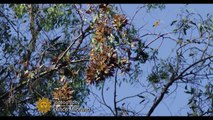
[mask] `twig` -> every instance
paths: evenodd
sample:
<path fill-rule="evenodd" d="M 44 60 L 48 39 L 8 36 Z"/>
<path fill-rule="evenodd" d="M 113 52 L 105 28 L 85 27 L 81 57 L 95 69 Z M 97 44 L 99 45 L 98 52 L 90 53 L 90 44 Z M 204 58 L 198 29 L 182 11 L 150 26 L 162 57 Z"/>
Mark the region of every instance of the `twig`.
<path fill-rule="evenodd" d="M 9 91 L 0 96 L 0 99 L 2 99 L 9 95 L 10 91 L 16 91 L 20 88 L 24 86 L 28 83 L 29 83 L 30 79 L 29 79 L 25 81 L 24 81 L 16 87 L 15 87 Z M 56 70 L 57 69 L 52 69 L 48 71 L 46 71 L 44 72 L 39 75 L 39 77 L 41 77 L 47 74 Z M 33 79 L 32 77 L 32 81 L 36 80 L 37 78 L 38 77 L 34 77 Z"/>
<path fill-rule="evenodd" d="M 67 48 L 59 57 L 59 58 L 56 63 L 56 68 L 57 66 L 60 61 L 68 51 L 75 43 L 84 33 L 81 33 L 78 37 L 73 40 L 73 41 Z M 90 27 L 88 27 L 83 31 L 87 31 Z"/>
<path fill-rule="evenodd" d="M 125 97 L 117 101 L 117 103 L 118 103 L 126 99 L 137 97 L 143 93 L 145 92 L 141 92 L 141 93 L 134 95 Z"/>
<path fill-rule="evenodd" d="M 131 19 L 130 23 L 132 24 L 133 21 L 135 17 L 140 10 L 146 6 L 142 6 L 140 7 L 139 7 L 137 11 L 136 11 Z"/>
<path fill-rule="evenodd" d="M 110 106 L 106 104 L 106 102 L 104 96 L 104 86 L 105 82 L 104 80 L 103 85 L 101 92 L 102 99 L 104 104 L 113 114 L 114 116 L 115 114 Z"/>
<path fill-rule="evenodd" d="M 29 83 L 30 80 L 33 81 L 34 81 L 39 78 L 47 74 L 57 70 L 57 67 L 53 67 L 51 70 L 42 72 L 42 73 L 38 76 L 33 77 L 35 78 L 29 79 L 25 81 L 24 81 L 16 87 L 7 92 L 6 92 L 0 96 L 0 99 L 2 99 L 9 95 L 10 91 L 14 91 L 12 90 L 16 91 Z M 75 63 L 89 61 L 89 59 L 84 59 L 80 60 L 73 61 L 70 63 Z"/>
<path fill-rule="evenodd" d="M 11 22 L 9 18 L 8 19 L 6 15 L 4 15 L 4 14 L 1 10 L 0 12 L 1 14 L 9 23 L 16 32 L 19 33 L 19 31 L 14 27 L 14 23 Z M 20 32 L 23 38 L 24 37 L 26 37 L 21 33 L 23 32 Z"/>
<path fill-rule="evenodd" d="M 116 96 L 117 88 L 116 90 L 117 80 L 117 75 L 118 69 L 117 69 L 115 74 L 115 78 L 114 89 L 114 102 L 115 116 L 117 116 L 118 115 L 117 106 L 116 98 L 117 94 Z"/>
<path fill-rule="evenodd" d="M 162 37 L 162 39 L 165 35 L 172 34 L 170 33 L 165 33 L 163 34 L 159 34 L 158 37 L 148 43 L 144 48 L 146 48 L 151 44 L 157 40 Z M 150 34 L 146 34 L 144 35 L 148 35 Z"/>

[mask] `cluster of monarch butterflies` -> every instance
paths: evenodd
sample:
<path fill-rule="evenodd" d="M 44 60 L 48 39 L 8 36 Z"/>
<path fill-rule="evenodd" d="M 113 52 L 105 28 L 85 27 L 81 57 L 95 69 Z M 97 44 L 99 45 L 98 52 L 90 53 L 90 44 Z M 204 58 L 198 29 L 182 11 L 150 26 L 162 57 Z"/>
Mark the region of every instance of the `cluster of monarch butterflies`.
<path fill-rule="evenodd" d="M 106 77 L 113 76 L 114 68 L 118 65 L 117 62 L 117 52 L 112 48 L 105 45 L 102 45 L 102 48 L 99 53 L 99 51 L 91 50 L 90 54 L 91 60 L 89 67 L 87 70 L 87 82 L 90 84 L 94 82 L 94 81 L 99 82 L 100 80 L 104 80 Z"/>
<path fill-rule="evenodd" d="M 114 14 L 112 17 L 113 20 L 109 20 L 107 16 L 103 15 L 97 20 L 96 21 L 94 25 L 92 26 L 95 30 L 94 38 L 95 44 L 94 43 L 90 52 L 90 63 L 87 72 L 86 78 L 88 83 L 91 84 L 96 82 L 97 83 L 102 80 L 104 80 L 108 77 L 113 76 L 113 75 L 115 68 L 121 68 L 121 67 L 126 65 L 127 63 L 124 59 L 120 61 L 118 59 L 118 54 L 114 47 L 110 45 L 109 44 L 108 38 L 114 30 L 122 31 L 123 26 L 124 28 L 128 21 L 124 15 L 118 14 Z M 62 86 L 55 89 L 53 93 L 53 100 L 57 102 L 57 101 L 72 102 L 74 90 L 70 87 L 69 87 L 67 82 L 64 82 Z M 100 5 L 99 6 L 100 11 L 104 14 L 108 11 L 110 10 L 107 4 L 102 4 Z M 70 71 L 66 70 L 60 70 L 61 74 L 65 74 L 65 73 Z M 91 13 L 91 11 L 86 11 L 87 15 Z M 62 78 L 60 82 L 62 83 L 64 79 Z M 66 59 L 65 59 L 65 61 L 70 61 Z M 68 58 L 70 57 L 65 57 Z"/>
<path fill-rule="evenodd" d="M 113 26 L 117 28 L 117 30 L 121 31 L 124 26 L 127 25 L 128 21 L 124 15 L 117 14 L 113 16 L 113 20 L 114 18 L 113 22 Z"/>
<path fill-rule="evenodd" d="M 67 82 L 65 82 L 65 83 L 62 87 L 56 88 L 55 89 L 53 93 L 53 100 L 57 101 L 61 101 L 70 102 L 72 101 L 73 95 L 74 90 L 70 87 L 69 87 Z"/>
<path fill-rule="evenodd" d="M 113 30 L 118 31 L 116 30 L 121 31 L 124 26 L 128 24 L 127 23 L 128 21 L 124 15 L 118 14 L 114 14 L 113 16 L 113 20 L 109 20 L 109 18 L 104 14 L 108 11 L 106 10 L 109 10 L 107 4 L 101 4 L 99 7 L 101 12 L 103 13 L 101 17 L 98 18 L 93 26 L 93 27 L 95 30 L 95 35 L 94 33 L 92 48 L 90 52 L 90 63 L 88 68 L 87 71 L 86 79 L 89 84 L 95 83 L 99 83 L 97 82 L 104 80 L 108 77 L 113 76 L 113 75 L 115 68 L 119 68 L 120 67 L 120 63 L 118 59 L 118 54 L 114 47 L 113 46 L 109 44 L 109 37 L 113 31 Z"/>

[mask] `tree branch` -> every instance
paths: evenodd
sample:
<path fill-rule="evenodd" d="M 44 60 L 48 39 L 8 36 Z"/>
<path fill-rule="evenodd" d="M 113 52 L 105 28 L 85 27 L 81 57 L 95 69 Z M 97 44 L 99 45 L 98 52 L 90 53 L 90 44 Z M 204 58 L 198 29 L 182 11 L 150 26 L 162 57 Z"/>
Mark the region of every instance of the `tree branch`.
<path fill-rule="evenodd" d="M 115 78 L 114 89 L 114 103 L 115 115 L 116 117 L 118 115 L 117 106 L 116 98 L 117 94 L 116 96 L 117 91 L 116 87 L 117 83 L 117 74 L 118 70 L 116 70 Z"/>
<path fill-rule="evenodd" d="M 31 79 L 25 80 L 22 82 L 16 87 L 7 92 L 6 92 L 0 96 L 0 99 L 2 99 L 8 96 L 11 90 L 12 92 L 14 90 L 15 91 L 19 89 L 28 84 L 30 80 L 32 81 L 36 80 L 36 79 L 41 77 L 56 70 L 57 70 L 58 66 L 57 68 L 57 64 L 56 63 L 56 67 L 55 65 L 51 70 L 42 72 L 38 77 L 35 77 Z M 64 51 L 60 57 L 57 62 L 58 64 L 59 62 L 62 58 L 72 46 L 75 42 L 78 38 L 79 40 L 79 36 L 80 38 L 82 34 L 81 33 L 78 37 L 73 40 L 73 43 L 70 44 L 68 48 Z M 71 61 L 71 63 L 75 63 L 88 61 L 88 59 L 85 59 L 81 60 Z"/>
<path fill-rule="evenodd" d="M 113 114 L 114 116 L 115 114 L 110 106 L 106 104 L 106 102 L 104 96 L 104 85 L 105 81 L 104 80 L 103 85 L 101 92 L 102 99 L 104 104 Z"/>
<path fill-rule="evenodd" d="M 75 43 L 84 33 L 85 32 L 81 33 L 78 37 L 73 40 L 73 41 L 67 48 L 59 57 L 56 63 L 56 68 L 58 64 L 68 51 Z M 90 27 L 91 26 L 87 27 L 84 31 L 87 31 Z"/>
<path fill-rule="evenodd" d="M 147 116 L 151 116 L 151 115 L 155 109 L 162 100 L 168 89 L 175 81 L 182 78 L 184 73 L 192 67 L 197 64 L 201 62 L 203 62 L 209 59 L 213 58 L 213 56 L 209 56 L 209 57 L 202 59 L 201 59 L 198 61 L 192 64 L 185 69 L 176 77 L 173 75 L 175 74 L 174 72 L 172 76 L 171 76 L 169 81 L 166 85 L 162 91 L 160 95 L 157 99 L 153 104 L 148 113 Z"/>
<path fill-rule="evenodd" d="M 156 101 L 154 102 L 147 115 L 147 116 L 151 116 L 151 115 L 155 109 L 161 101 L 163 98 L 169 87 L 173 84 L 176 79 L 174 79 L 174 74 L 173 74 L 170 79 L 166 86 L 165 87 L 162 91 L 160 95 Z"/>
<path fill-rule="evenodd" d="M 0 11 L 0 15 L 2 15 L 9 23 L 15 31 L 17 33 L 19 33 L 19 32 L 15 27 L 14 23 L 11 21 L 10 20 L 2 11 Z M 20 34 L 21 34 L 23 38 L 25 37 L 21 31 Z"/>

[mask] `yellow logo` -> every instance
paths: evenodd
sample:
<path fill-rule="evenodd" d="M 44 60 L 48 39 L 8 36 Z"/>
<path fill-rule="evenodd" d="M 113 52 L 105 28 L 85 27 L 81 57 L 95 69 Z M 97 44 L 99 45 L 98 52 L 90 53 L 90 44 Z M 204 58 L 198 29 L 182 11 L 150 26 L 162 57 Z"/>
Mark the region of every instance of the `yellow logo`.
<path fill-rule="evenodd" d="M 39 98 L 39 101 L 36 102 L 37 106 L 35 107 L 37 108 L 39 112 L 44 113 L 48 113 L 46 112 L 50 111 L 51 105 L 51 103 L 48 98 L 41 98 L 43 99 Z"/>

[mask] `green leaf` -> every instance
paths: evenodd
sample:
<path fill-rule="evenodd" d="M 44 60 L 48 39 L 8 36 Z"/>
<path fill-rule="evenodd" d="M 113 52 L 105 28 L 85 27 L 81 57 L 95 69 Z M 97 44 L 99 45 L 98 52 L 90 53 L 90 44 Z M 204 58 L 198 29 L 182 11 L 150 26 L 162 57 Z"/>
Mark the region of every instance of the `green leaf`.
<path fill-rule="evenodd" d="M 187 28 L 185 26 L 183 29 L 184 35 L 188 34 L 186 32 Z"/>
<path fill-rule="evenodd" d="M 178 20 L 174 20 L 170 25 L 170 26 L 174 25 L 177 21 Z"/>
<path fill-rule="evenodd" d="M 200 32 L 201 37 L 203 33 L 203 26 L 202 24 L 199 28 Z"/>
<path fill-rule="evenodd" d="M 189 99 L 188 104 L 187 102 L 188 105 L 192 103 L 193 100 L 191 99 L 193 98 Z"/>
<path fill-rule="evenodd" d="M 120 88 L 122 82 L 120 80 L 119 85 Z"/>
<path fill-rule="evenodd" d="M 119 44 L 119 37 L 115 36 L 114 35 L 116 43 L 114 44 Z"/>
<path fill-rule="evenodd" d="M 144 98 L 139 104 L 143 103 L 145 100 Z"/>
<path fill-rule="evenodd" d="M 137 96 L 143 99 L 146 97 L 139 95 Z"/>
<path fill-rule="evenodd" d="M 109 87 L 107 87 L 106 90 L 107 92 L 109 89 Z"/>
<path fill-rule="evenodd" d="M 187 90 L 187 84 L 185 87 L 185 90 Z"/>
<path fill-rule="evenodd" d="M 196 25 L 197 24 L 192 21 L 188 22 L 196 26 Z"/>
<path fill-rule="evenodd" d="M 190 94 L 194 94 L 195 90 L 194 88 L 190 88 L 192 89 L 189 91 L 185 91 L 185 93 Z"/>

